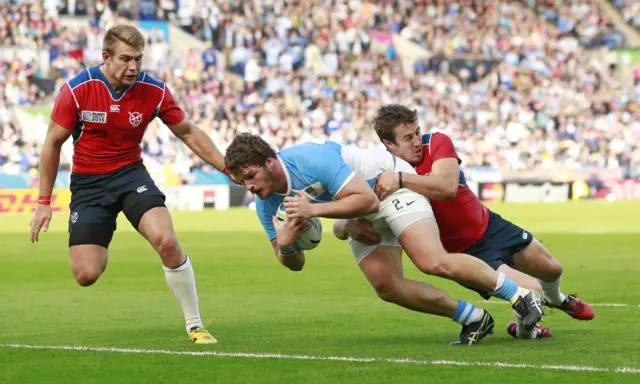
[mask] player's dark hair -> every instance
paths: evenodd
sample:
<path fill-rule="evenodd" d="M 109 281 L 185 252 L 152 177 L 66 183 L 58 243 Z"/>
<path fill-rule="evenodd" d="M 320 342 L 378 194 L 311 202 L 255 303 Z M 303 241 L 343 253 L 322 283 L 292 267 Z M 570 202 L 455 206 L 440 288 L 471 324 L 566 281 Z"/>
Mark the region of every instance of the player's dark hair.
<path fill-rule="evenodd" d="M 395 130 L 398 125 L 405 124 L 412 124 L 417 122 L 417 111 L 398 104 L 390 104 L 382 107 L 378 110 L 373 122 L 373 128 L 381 141 L 385 139 L 395 144 Z"/>
<path fill-rule="evenodd" d="M 244 168 L 255 165 L 260 166 L 265 166 L 268 158 L 276 158 L 276 151 L 264 140 L 260 136 L 249 133 L 242 133 L 237 135 L 227 149 L 225 156 L 225 165 L 228 171 L 233 175 L 239 174 Z"/>

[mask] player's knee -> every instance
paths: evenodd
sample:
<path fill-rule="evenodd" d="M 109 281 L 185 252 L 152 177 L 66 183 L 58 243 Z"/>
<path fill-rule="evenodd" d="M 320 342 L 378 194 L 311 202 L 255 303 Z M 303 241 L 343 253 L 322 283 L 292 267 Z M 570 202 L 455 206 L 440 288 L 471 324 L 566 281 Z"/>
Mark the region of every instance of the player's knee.
<path fill-rule="evenodd" d="M 181 261 L 181 255 L 177 238 L 175 233 L 170 232 L 159 236 L 154 242 L 154 246 L 162 258 L 166 265 L 179 264 Z"/>
<path fill-rule="evenodd" d="M 447 263 L 447 254 L 443 247 L 425 246 L 413 251 L 415 256 L 409 255 L 418 269 L 426 274 L 447 278 L 452 274 L 450 270 L 453 267 Z"/>
<path fill-rule="evenodd" d="M 553 259 L 549 271 L 550 276 L 554 282 L 556 280 L 561 276 L 563 272 L 563 268 L 562 266 L 557 260 Z"/>
<path fill-rule="evenodd" d="M 98 279 L 102 273 L 101 269 L 95 268 L 80 268 L 73 271 L 75 279 L 80 286 L 87 287 L 93 285 Z"/>
<path fill-rule="evenodd" d="M 417 266 L 423 273 L 431 275 L 445 278 L 449 278 L 451 274 L 448 269 L 446 264 L 442 262 L 440 258 L 430 258 L 427 260 L 420 261 Z"/>
<path fill-rule="evenodd" d="M 372 285 L 377 294 L 379 298 L 387 302 L 395 303 L 397 296 L 397 289 L 396 285 L 392 276 L 378 277 L 375 281 L 372 281 Z"/>

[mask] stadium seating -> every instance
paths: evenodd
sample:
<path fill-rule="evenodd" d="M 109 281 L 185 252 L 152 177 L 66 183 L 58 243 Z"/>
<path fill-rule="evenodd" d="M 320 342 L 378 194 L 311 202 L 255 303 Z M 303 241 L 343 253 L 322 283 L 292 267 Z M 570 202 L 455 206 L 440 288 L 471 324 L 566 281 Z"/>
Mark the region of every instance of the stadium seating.
<path fill-rule="evenodd" d="M 242 9 L 209 1 L 184 3 L 203 6 L 174 9 L 169 1 L 155 8 L 144 10 L 144 14 L 166 19 L 207 42 L 210 48 L 202 52 L 190 52 L 192 64 L 177 70 L 155 60 L 145 64 L 150 73 L 169 84 L 176 99 L 194 122 L 207 131 L 222 149 L 238 131 L 260 132 L 274 147 L 283 148 L 298 142 L 328 139 L 361 146 L 380 145 L 369 126 L 376 109 L 384 103 L 402 103 L 417 107 L 422 130 L 444 132 L 452 136 L 467 167 L 510 170 L 600 168 L 620 168 L 625 176 L 638 176 L 640 160 L 640 85 L 622 82 L 617 57 L 611 49 L 622 46 L 625 41 L 595 4 L 579 1 L 554 7 L 554 2 L 465 0 L 457 3 L 432 0 L 399 2 L 399 7 L 357 2 L 332 1 L 329 8 L 312 1 L 295 5 L 273 0 L 273 9 L 257 8 L 250 1 Z M 17 124 L 10 107 L 51 103 L 55 92 L 47 96 L 37 85 L 49 80 L 56 91 L 71 74 L 100 61 L 100 37 L 105 28 L 121 20 L 125 10 L 99 3 L 99 8 L 83 27 L 64 27 L 51 18 L 57 10 L 27 5 L 1 5 L 0 42 L 18 47 L 43 47 L 51 50 L 51 69 L 45 74 L 31 57 L 0 58 L 0 148 L 0 173 L 27 172 L 37 166 L 38 143 L 23 139 L 28 128 Z M 159 125 L 147 132 L 143 145 L 146 156 L 168 166 L 178 182 L 190 182 L 194 169 L 209 170 Z M 425 53 L 407 72 L 402 52 L 394 42 L 394 35 Z M 637 8 L 632 1 L 613 1 L 626 12 Z M 307 13 L 313 17 L 305 19 L 296 16 Z"/>

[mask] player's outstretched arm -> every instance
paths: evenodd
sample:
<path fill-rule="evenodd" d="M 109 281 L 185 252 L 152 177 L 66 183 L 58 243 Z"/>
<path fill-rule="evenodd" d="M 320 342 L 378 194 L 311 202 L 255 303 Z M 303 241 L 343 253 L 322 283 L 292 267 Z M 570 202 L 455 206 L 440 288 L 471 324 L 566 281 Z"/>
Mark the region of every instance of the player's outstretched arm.
<path fill-rule="evenodd" d="M 203 160 L 220 171 L 226 173 L 223 155 L 207 134 L 196 126 L 186 118 L 179 123 L 174 125 L 169 125 L 169 129 L 182 141 L 198 156 Z"/>
<path fill-rule="evenodd" d="M 49 125 L 48 131 L 45 140 L 41 153 L 39 175 L 39 197 L 37 206 L 35 216 L 31 223 L 30 237 L 32 242 L 39 240 L 39 233 L 41 229 L 47 232 L 52 215 L 50 205 L 50 200 L 59 167 L 60 155 L 62 146 L 66 140 L 70 137 L 72 131 L 61 126 L 52 121 Z"/>

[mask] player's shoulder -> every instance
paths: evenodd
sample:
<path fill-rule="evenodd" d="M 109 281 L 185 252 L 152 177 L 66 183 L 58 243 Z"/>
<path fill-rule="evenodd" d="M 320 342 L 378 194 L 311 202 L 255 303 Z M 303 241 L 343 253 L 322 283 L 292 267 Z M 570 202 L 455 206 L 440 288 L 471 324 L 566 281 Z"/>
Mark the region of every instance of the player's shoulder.
<path fill-rule="evenodd" d="M 309 159 L 317 156 L 321 156 L 329 154 L 340 154 L 345 147 L 344 145 L 331 141 L 325 141 L 320 143 L 310 142 L 295 145 L 281 152 L 285 152 L 290 155 L 299 156 L 304 159 Z"/>
<path fill-rule="evenodd" d="M 142 71 L 139 76 L 136 84 L 144 88 L 156 88 L 164 91 L 166 87 L 165 83 L 154 78 L 149 74 L 143 71 Z"/>
<path fill-rule="evenodd" d="M 318 166 L 332 163 L 341 159 L 343 146 L 337 143 L 329 141 L 320 143 L 308 142 L 292 146 L 279 152 L 278 154 L 282 160 L 289 164 L 293 164 L 297 169 L 302 170 L 311 167 L 315 169 Z"/>
<path fill-rule="evenodd" d="M 90 72 L 93 68 L 88 68 L 79 73 L 73 77 L 68 81 L 68 85 L 70 89 L 70 90 L 74 91 L 75 90 L 81 86 L 86 84 L 90 82 L 93 78 Z"/>
<path fill-rule="evenodd" d="M 293 162 L 295 163 L 303 161 L 317 152 L 319 148 L 320 144 L 309 142 L 293 145 L 281 150 L 277 153 L 280 158 L 287 162 Z"/>
<path fill-rule="evenodd" d="M 429 145 L 436 144 L 447 141 L 451 141 L 451 139 L 447 134 L 440 132 L 432 132 L 428 133 L 424 133 L 422 137 L 422 141 L 423 145 Z"/>

